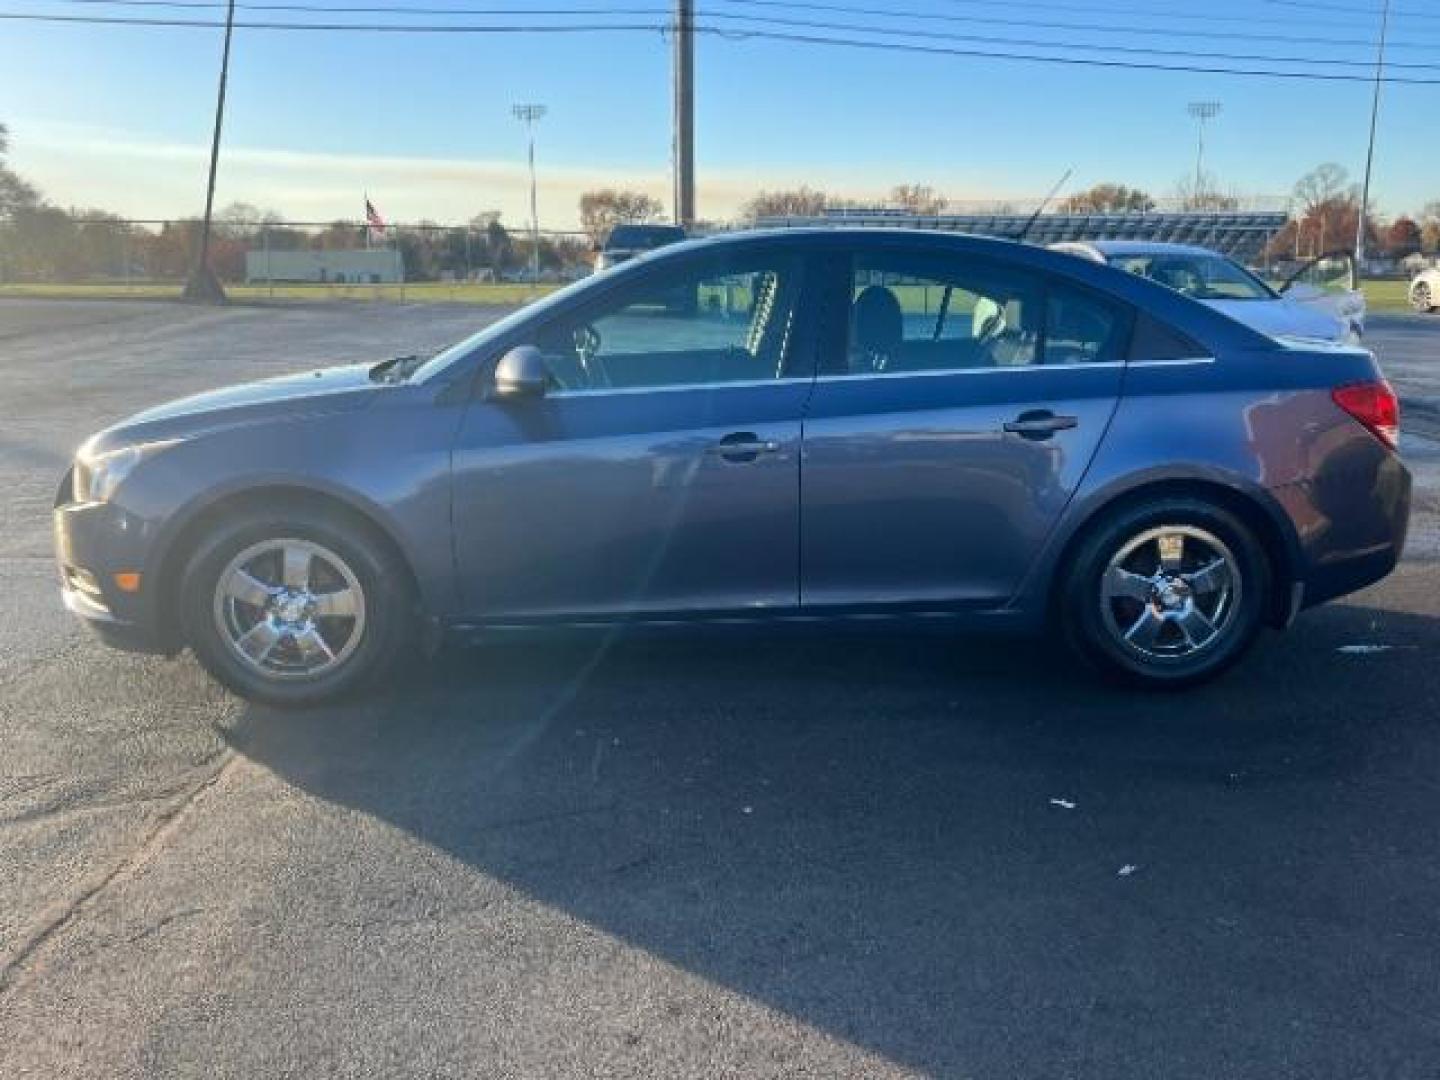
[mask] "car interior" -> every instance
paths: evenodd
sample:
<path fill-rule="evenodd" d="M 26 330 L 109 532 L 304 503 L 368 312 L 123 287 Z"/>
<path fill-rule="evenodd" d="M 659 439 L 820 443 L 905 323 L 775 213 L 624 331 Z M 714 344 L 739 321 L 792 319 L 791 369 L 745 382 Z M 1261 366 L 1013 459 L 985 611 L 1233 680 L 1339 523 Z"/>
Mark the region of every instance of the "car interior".
<path fill-rule="evenodd" d="M 847 363 L 849 373 L 942 371 L 1083 363 L 1110 358 L 1117 347 L 1121 321 L 1115 312 L 1067 289 L 1052 289 L 1042 306 L 1038 291 L 1027 284 L 1008 290 L 991 288 L 985 296 L 955 285 L 873 284 L 860 285 L 852 303 Z M 1040 345 L 1042 324 L 1045 331 L 1043 349 Z"/>
<path fill-rule="evenodd" d="M 784 267 L 715 275 L 677 285 L 653 283 L 578 320 L 561 320 L 544 329 L 536 342 L 549 368 L 555 390 L 629 389 L 754 381 L 780 377 L 799 297 L 799 268 Z"/>

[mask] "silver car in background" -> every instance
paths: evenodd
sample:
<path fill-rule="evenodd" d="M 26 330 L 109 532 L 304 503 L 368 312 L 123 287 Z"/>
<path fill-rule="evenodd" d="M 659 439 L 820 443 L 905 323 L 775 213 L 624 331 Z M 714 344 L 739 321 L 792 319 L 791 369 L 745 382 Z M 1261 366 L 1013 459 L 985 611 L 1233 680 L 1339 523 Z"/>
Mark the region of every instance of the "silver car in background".
<path fill-rule="evenodd" d="M 1366 311 L 1365 298 L 1356 285 L 1353 260 L 1348 253 L 1331 253 L 1304 263 L 1276 289 L 1223 254 L 1193 245 L 1123 240 L 1054 243 L 1051 248 L 1119 268 L 1157 282 L 1204 303 L 1269 336 L 1291 337 L 1358 344 L 1363 336 Z"/>

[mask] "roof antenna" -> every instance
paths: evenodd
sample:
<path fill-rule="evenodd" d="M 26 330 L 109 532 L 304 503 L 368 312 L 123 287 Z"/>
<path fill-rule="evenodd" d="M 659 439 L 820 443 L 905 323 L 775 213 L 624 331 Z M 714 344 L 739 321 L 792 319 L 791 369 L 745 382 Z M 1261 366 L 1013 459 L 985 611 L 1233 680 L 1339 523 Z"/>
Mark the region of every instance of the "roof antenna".
<path fill-rule="evenodd" d="M 1019 232 L 1013 239 L 1018 242 L 1024 241 L 1038 218 L 1073 173 L 1073 168 L 1068 168 L 1047 194 Z"/>

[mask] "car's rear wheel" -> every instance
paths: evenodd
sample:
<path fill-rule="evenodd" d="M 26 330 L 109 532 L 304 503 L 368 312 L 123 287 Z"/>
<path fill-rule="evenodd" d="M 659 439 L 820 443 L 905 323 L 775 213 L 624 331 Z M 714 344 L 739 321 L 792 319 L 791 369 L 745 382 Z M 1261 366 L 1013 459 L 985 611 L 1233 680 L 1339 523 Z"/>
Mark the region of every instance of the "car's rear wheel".
<path fill-rule="evenodd" d="M 243 697 L 276 705 L 301 706 L 349 695 L 379 678 L 402 651 L 413 612 L 404 574 L 386 548 L 366 531 L 323 514 L 297 510 L 225 526 L 202 542 L 189 559 L 182 584 L 182 615 L 187 638 L 198 659 L 217 680 Z"/>
<path fill-rule="evenodd" d="M 1416 283 L 1411 289 L 1411 302 L 1414 309 L 1422 314 L 1431 312 L 1435 307 L 1435 298 L 1428 283 L 1422 281 Z"/>
<path fill-rule="evenodd" d="M 1270 590 L 1270 570 L 1262 547 L 1244 521 L 1225 509 L 1199 499 L 1168 498 L 1120 511 L 1106 519 L 1084 539 L 1071 562 L 1062 587 L 1061 612 L 1067 634 L 1080 653 L 1105 673 L 1132 683 L 1158 688 L 1187 686 L 1218 675 L 1242 656 L 1260 630 Z"/>

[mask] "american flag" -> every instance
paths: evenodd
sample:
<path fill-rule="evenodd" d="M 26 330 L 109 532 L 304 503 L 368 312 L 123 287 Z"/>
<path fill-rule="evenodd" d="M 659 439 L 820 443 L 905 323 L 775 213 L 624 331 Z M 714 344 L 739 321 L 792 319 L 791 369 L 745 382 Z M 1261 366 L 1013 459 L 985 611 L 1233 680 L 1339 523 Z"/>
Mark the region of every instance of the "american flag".
<path fill-rule="evenodd" d="M 365 200 L 365 212 L 367 223 L 367 240 L 384 240 L 385 223 L 383 219 L 367 196 Z"/>

